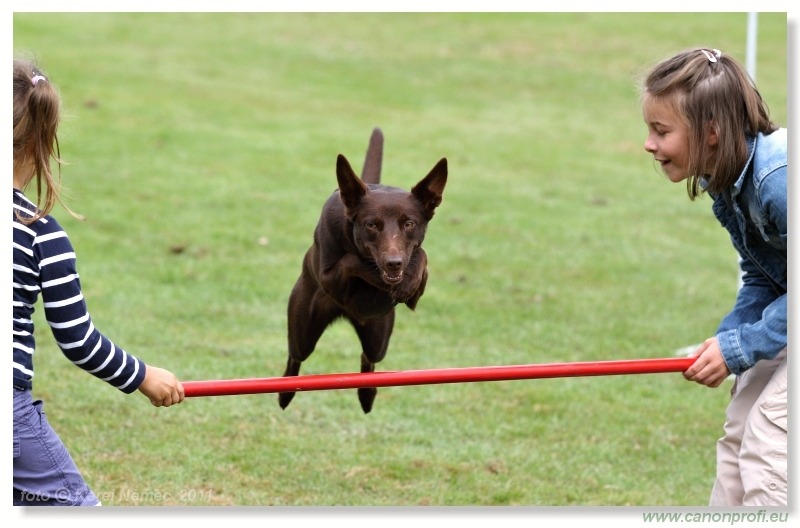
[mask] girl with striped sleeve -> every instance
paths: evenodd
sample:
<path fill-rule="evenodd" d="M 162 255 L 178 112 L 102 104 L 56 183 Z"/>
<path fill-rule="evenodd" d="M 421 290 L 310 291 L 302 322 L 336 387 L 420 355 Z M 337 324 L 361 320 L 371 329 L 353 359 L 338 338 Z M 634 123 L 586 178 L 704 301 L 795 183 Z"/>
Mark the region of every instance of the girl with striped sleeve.
<path fill-rule="evenodd" d="M 57 131 L 60 115 L 60 98 L 56 89 L 35 65 L 27 61 L 13 60 L 13 137 L 14 159 L 13 220 L 13 374 L 14 407 L 13 450 L 14 505 L 100 505 L 99 501 L 84 480 L 61 440 L 49 424 L 42 410 L 43 402 L 32 398 L 35 343 L 32 317 L 37 299 L 41 296 L 45 317 L 56 341 L 66 357 L 79 367 L 125 393 L 139 391 L 149 398 L 153 406 L 169 406 L 184 401 L 184 389 L 173 373 L 144 363 L 115 344 L 95 328 L 82 295 L 75 253 L 66 233 L 49 213 L 60 199 L 58 180 L 51 171 L 50 160 L 54 159 L 60 171 Z M 35 180 L 37 204 L 30 200 L 23 191 Z"/>

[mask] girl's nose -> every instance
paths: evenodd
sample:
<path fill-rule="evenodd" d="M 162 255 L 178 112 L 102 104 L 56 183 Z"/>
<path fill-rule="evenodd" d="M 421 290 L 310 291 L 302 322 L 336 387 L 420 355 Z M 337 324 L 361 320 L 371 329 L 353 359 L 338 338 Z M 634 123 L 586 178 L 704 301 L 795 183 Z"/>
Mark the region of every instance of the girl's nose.
<path fill-rule="evenodd" d="M 650 136 L 648 135 L 644 143 L 644 148 L 647 152 L 652 154 L 656 151 L 656 147 L 655 142 L 652 141 Z"/>

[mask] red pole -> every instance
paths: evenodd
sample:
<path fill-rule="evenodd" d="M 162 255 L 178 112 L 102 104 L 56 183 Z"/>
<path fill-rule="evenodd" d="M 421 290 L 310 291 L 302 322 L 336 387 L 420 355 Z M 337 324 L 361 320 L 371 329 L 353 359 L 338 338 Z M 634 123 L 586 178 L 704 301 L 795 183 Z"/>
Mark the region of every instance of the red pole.
<path fill-rule="evenodd" d="M 674 358 L 540 364 L 399 371 L 311 375 L 284 377 L 196 381 L 183 382 L 186 397 L 192 397 L 306 391 L 395 386 L 516 380 L 544 378 L 682 372 L 689 368 L 696 358 Z"/>

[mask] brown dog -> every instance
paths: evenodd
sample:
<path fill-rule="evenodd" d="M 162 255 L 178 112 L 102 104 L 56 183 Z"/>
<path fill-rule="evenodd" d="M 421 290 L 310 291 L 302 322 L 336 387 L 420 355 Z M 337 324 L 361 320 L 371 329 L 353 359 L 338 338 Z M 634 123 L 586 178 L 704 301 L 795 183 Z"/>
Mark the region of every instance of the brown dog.
<path fill-rule="evenodd" d="M 382 133 L 377 127 L 372 134 L 360 180 L 344 156 L 338 155 L 336 170 L 339 188 L 326 202 L 315 230 L 313 243 L 305 255 L 301 274 L 291 293 L 288 308 L 288 360 L 284 376 L 298 376 L 301 363 L 309 357 L 325 329 L 340 317 L 346 318 L 354 327 L 362 346 L 361 372 L 373 372 L 376 363 L 384 358 L 393 329 L 396 304 L 403 303 L 413 310 L 424 291 L 428 275 L 426 254 L 421 247 L 428 223 L 441 202 L 447 178 L 447 161 L 444 157 L 410 192 L 380 184 L 383 143 Z M 358 395 L 363 412 L 370 413 L 377 388 L 358 388 Z M 279 393 L 279 405 L 285 409 L 294 397 L 294 392 Z"/>

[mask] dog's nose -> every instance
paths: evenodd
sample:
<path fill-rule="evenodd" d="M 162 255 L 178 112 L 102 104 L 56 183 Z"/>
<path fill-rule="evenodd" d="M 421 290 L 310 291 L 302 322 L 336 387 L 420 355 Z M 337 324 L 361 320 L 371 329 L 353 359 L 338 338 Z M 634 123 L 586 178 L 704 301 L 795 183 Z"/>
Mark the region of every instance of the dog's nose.
<path fill-rule="evenodd" d="M 398 256 L 393 257 L 387 257 L 385 261 L 385 265 L 387 270 L 394 271 L 401 269 L 402 265 L 402 257 Z"/>

